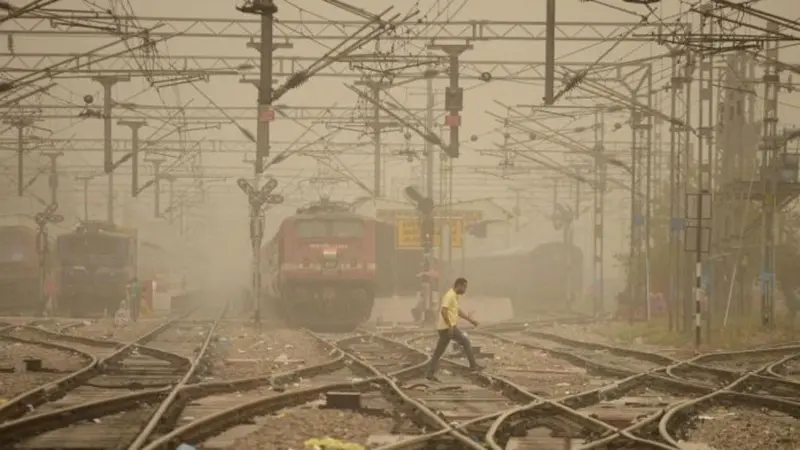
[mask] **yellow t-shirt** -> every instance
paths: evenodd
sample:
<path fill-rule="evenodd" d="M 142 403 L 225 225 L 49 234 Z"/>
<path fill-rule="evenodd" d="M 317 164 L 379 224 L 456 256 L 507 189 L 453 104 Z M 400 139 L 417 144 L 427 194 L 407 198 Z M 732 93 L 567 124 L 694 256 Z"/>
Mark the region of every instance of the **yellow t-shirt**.
<path fill-rule="evenodd" d="M 459 295 L 452 289 L 449 289 L 444 295 L 441 300 L 441 304 L 438 316 L 437 330 L 444 330 L 449 328 L 448 324 L 444 320 L 441 313 L 442 308 L 446 309 L 451 325 L 456 325 L 458 316 L 458 299 Z"/>

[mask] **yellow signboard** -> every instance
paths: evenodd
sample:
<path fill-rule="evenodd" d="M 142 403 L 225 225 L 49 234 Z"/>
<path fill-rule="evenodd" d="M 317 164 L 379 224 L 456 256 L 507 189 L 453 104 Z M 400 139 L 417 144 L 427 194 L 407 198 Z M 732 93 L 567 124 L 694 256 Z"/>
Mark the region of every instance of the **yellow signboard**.
<path fill-rule="evenodd" d="M 403 217 L 396 219 L 396 242 L 397 248 L 420 248 L 422 245 L 420 229 L 420 218 Z M 449 222 L 450 226 L 451 248 L 461 248 L 462 244 L 464 223 L 461 218 L 451 218 Z M 447 218 L 434 218 L 434 234 L 433 245 L 438 248 L 441 243 L 441 231 L 443 226 L 447 227 Z"/>

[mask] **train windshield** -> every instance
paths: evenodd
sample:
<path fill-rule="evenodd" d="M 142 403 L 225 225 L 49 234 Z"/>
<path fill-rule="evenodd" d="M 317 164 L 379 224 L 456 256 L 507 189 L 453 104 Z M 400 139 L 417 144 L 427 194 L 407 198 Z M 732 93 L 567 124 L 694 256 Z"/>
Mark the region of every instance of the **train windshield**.
<path fill-rule="evenodd" d="M 362 221 L 354 220 L 335 220 L 331 222 L 330 233 L 332 237 L 339 238 L 358 238 L 362 236 L 364 231 L 364 225 Z"/>
<path fill-rule="evenodd" d="M 91 264 L 120 267 L 127 264 L 128 258 L 129 244 L 128 240 L 109 236 L 71 236 L 62 238 L 59 242 L 59 255 L 63 260 L 72 262 L 74 264 Z"/>
<path fill-rule="evenodd" d="M 301 220 L 296 223 L 295 231 L 300 238 L 312 239 L 315 238 L 323 238 L 327 236 L 327 226 L 325 222 L 320 220 Z"/>
<path fill-rule="evenodd" d="M 31 236 L 23 231 L 19 230 L 12 230 L 6 229 L 0 231 L 0 263 L 17 263 L 30 260 L 35 257 L 35 249 L 32 244 Z"/>
<path fill-rule="evenodd" d="M 300 239 L 304 239 L 327 238 L 327 237 L 340 238 L 360 238 L 364 232 L 364 226 L 363 221 L 347 219 L 323 220 L 300 220 L 296 222 L 295 231 Z"/>

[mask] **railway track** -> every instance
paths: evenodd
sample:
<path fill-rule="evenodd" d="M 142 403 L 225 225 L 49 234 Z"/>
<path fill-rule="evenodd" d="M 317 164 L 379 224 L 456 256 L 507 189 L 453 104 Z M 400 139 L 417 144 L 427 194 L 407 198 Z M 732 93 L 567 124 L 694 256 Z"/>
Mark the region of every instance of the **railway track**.
<path fill-rule="evenodd" d="M 724 386 L 713 390 L 705 395 L 683 402 L 667 409 L 658 421 L 658 432 L 661 439 L 671 445 L 677 447 L 683 443 L 681 437 L 688 435 L 687 431 L 699 414 L 710 409 L 715 406 L 722 405 L 729 408 L 744 409 L 752 408 L 779 412 L 796 420 L 800 418 L 800 404 L 797 393 L 791 398 L 783 398 L 771 395 L 765 395 L 760 392 L 754 393 L 752 386 L 763 386 L 772 383 L 777 383 L 782 389 L 788 386 L 796 388 L 800 385 L 795 382 L 764 377 L 764 373 L 769 374 L 775 367 L 800 358 L 800 349 L 794 349 L 794 353 L 781 358 L 777 361 L 768 362 L 753 370 L 738 374 L 735 378 Z M 757 355 L 759 350 L 740 353 Z M 767 349 L 771 355 L 775 353 Z"/>
<path fill-rule="evenodd" d="M 673 361 L 661 367 L 627 377 L 599 390 L 601 402 L 591 402 L 594 393 L 590 391 L 556 400 L 580 412 L 587 412 L 586 403 L 596 403 L 589 410 L 607 406 L 607 414 L 594 415 L 615 428 L 612 432 L 590 442 L 582 442 L 583 448 L 605 448 L 609 445 L 628 446 L 635 448 L 675 448 L 679 440 L 671 437 L 671 431 L 685 429 L 694 410 L 682 405 L 694 405 L 702 398 L 718 400 L 732 396 L 742 401 L 744 405 L 766 405 L 778 411 L 785 411 L 787 402 L 793 403 L 780 396 L 797 397 L 796 386 L 791 382 L 766 376 L 800 357 L 794 347 L 702 355 L 683 361 Z M 605 373 L 623 373 L 634 366 L 621 363 L 617 359 L 607 362 L 602 361 L 608 353 L 654 362 L 664 356 L 599 344 L 583 342 L 544 333 L 532 333 L 539 339 L 562 345 L 567 349 L 545 344 L 540 347 L 580 364 L 583 359 L 588 368 L 600 369 Z M 487 436 L 492 448 L 504 448 L 509 439 L 509 431 L 519 427 L 518 422 L 528 421 L 527 428 L 534 427 L 541 417 L 553 414 L 552 405 L 540 404 L 508 412 L 494 424 Z M 674 409 L 683 411 L 683 415 L 673 415 L 672 421 L 664 422 L 661 418 Z M 529 440 L 518 443 L 517 448 L 542 448 Z M 600 356 L 587 354 L 586 350 L 601 350 Z M 735 371 L 730 368 L 744 368 L 744 373 Z M 609 362 L 617 366 L 603 368 Z M 657 396 L 658 402 L 653 402 L 653 393 Z"/>
<path fill-rule="evenodd" d="M 273 394 L 194 421 L 153 442 L 148 449 L 168 449 L 185 442 L 209 448 L 220 448 L 208 439 L 231 429 L 232 424 L 244 417 L 263 416 L 290 406 L 295 406 L 318 399 L 320 395 L 340 390 L 359 392 L 379 390 L 393 408 L 393 415 L 399 418 L 389 437 L 396 442 L 380 448 L 419 448 L 432 442 L 441 444 L 448 448 L 482 448 L 480 442 L 493 420 L 500 415 L 499 411 L 513 404 L 519 405 L 540 400 L 535 396 L 502 377 L 470 372 L 467 367 L 450 360 L 443 361 L 443 368 L 449 372 L 442 375 L 444 383 L 434 386 L 420 380 L 423 373 L 426 354 L 403 343 L 375 335 L 359 335 L 336 339 L 342 336 L 317 336 L 337 349 L 345 360 L 371 373 L 370 377 L 343 383 L 334 380 L 333 384 L 290 390 L 280 394 Z M 607 431 L 606 426 L 592 418 L 573 412 L 571 419 L 589 434 Z M 364 395 L 359 398 L 368 405 L 375 401 L 375 397 Z M 384 402 L 383 410 L 389 408 Z"/>
<path fill-rule="evenodd" d="M 783 397 L 791 395 L 793 384 L 777 377 L 800 356 L 791 355 L 792 349 L 773 349 L 705 355 L 681 361 L 658 354 L 540 335 L 534 337 L 545 350 L 523 340 L 530 350 L 543 351 L 601 375 L 603 385 L 567 395 L 536 395 L 502 377 L 508 375 L 505 369 L 486 375 L 472 374 L 454 361 L 443 361 L 443 367 L 451 371 L 456 392 L 446 393 L 444 398 L 429 401 L 425 387 L 418 393 L 420 368 L 397 374 L 392 378 L 398 381 L 392 390 L 417 405 L 410 410 L 394 405 L 414 419 L 407 430 L 395 429 L 393 435 L 409 431 L 413 436 L 395 436 L 400 442 L 380 447 L 385 449 L 416 448 L 436 442 L 448 448 L 470 448 L 485 435 L 486 444 L 495 449 L 505 448 L 511 439 L 517 439 L 515 448 L 564 449 L 566 439 L 585 448 L 621 448 L 654 449 L 675 448 L 679 439 L 668 439 L 659 427 L 668 412 L 709 395 L 740 395 L 752 402 L 781 410 L 795 406 Z M 494 413 L 482 416 L 484 400 L 497 401 L 497 396 L 464 394 L 459 400 L 460 390 L 477 390 L 480 383 L 489 391 L 500 389 L 519 396 L 516 406 L 500 407 L 495 403 Z M 730 368 L 738 367 L 752 368 L 732 360 L 749 358 L 772 362 L 742 376 Z M 692 416 L 690 412 L 672 419 L 666 429 L 667 437 L 678 432 Z M 417 423 L 424 413 L 434 413 L 448 425 Z M 462 417 L 447 417 L 448 408 L 468 412 Z M 745 378 L 737 384 L 722 384 L 732 376 Z M 344 346 L 346 353 L 358 358 L 359 349 L 349 350 Z M 413 330 L 404 330 L 401 335 L 413 337 Z M 696 374 L 712 373 L 708 379 Z M 450 388 L 447 377 L 442 387 Z M 786 355 L 780 362 L 774 360 L 782 355 Z M 543 346 L 542 340 L 551 342 Z"/>
<path fill-rule="evenodd" d="M 302 405 L 320 405 L 326 402 L 357 402 L 359 412 L 386 417 L 385 411 L 392 409 L 390 403 L 403 402 L 390 396 L 376 394 L 387 389 L 389 377 L 377 375 L 386 371 L 392 376 L 402 378 L 414 373 L 421 373 L 424 357 L 412 351 L 398 351 L 400 345 L 382 341 L 376 341 L 360 333 L 312 334 L 320 343 L 330 349 L 331 361 L 318 365 L 272 375 L 270 385 L 248 392 L 249 402 L 244 402 L 240 399 L 231 400 L 232 405 L 226 409 L 219 409 L 225 402 L 216 400 L 216 411 L 211 411 L 207 408 L 198 417 L 150 444 L 147 449 L 171 449 L 182 442 L 198 443 L 202 442 L 203 448 L 238 448 L 234 444 L 269 419 L 269 414 L 285 408 L 295 408 Z M 306 422 L 320 420 L 325 411 L 307 411 Z M 241 424 L 242 417 L 259 417 L 251 423 Z M 282 422 L 284 429 L 288 422 Z"/>
<path fill-rule="evenodd" d="M 679 362 L 663 355 L 579 341 L 538 333 L 520 333 L 516 325 L 495 328 L 491 333 L 472 332 L 473 343 L 492 356 L 487 373 L 471 373 L 455 354 L 448 355 L 438 376 L 444 383 L 429 383 L 421 378 L 432 337 L 426 332 L 426 344 L 410 329 L 398 334 L 376 335 L 369 333 L 311 334 L 329 353 L 330 361 L 313 366 L 247 379 L 192 383 L 187 370 L 175 386 L 163 387 L 171 374 L 148 372 L 141 366 L 155 366 L 151 359 L 126 373 L 96 375 L 80 388 L 115 390 L 117 395 L 81 405 L 67 419 L 89 428 L 116 430 L 115 420 L 143 423 L 138 435 L 126 437 L 114 446 L 93 445 L 82 448 L 129 448 L 153 450 L 175 448 L 181 443 L 200 444 L 205 448 L 264 448 L 240 446 L 263 429 L 301 428 L 304 423 L 332 421 L 331 427 L 341 429 L 342 416 L 352 417 L 347 427 L 373 433 L 372 444 L 384 449 L 419 448 L 432 445 L 447 448 L 508 448 L 564 449 L 565 441 L 583 448 L 676 448 L 699 413 L 720 404 L 735 408 L 754 405 L 798 415 L 796 383 L 787 375 L 800 358 L 800 349 L 785 348 L 703 355 Z M 198 330 L 172 328 L 139 348 L 135 353 L 160 352 L 181 357 L 197 370 Z M 0 437 L 12 432 L 27 437 L 6 448 L 59 448 L 31 445 L 44 437 L 40 410 L 0 425 Z M 50 420 L 65 422 L 64 407 L 50 412 Z M 25 337 L 42 339 L 47 332 L 22 329 Z M 532 364 L 514 372 L 514 360 L 531 359 Z M 331 408 L 355 408 L 349 414 L 322 408 L 328 402 Z M 106 343 L 105 352 L 117 352 L 121 344 Z M 122 383 L 126 376 L 139 380 L 140 387 Z M 541 373 L 529 379 L 518 374 L 523 371 Z M 113 372 L 125 364 L 102 366 Z M 51 421 L 51 433 L 64 433 Z M 300 422 L 289 420 L 297 412 Z M 281 442 L 290 436 L 275 436 Z M 215 341 L 208 332 L 206 342 Z M 194 335 L 194 343 L 183 337 Z"/>
<path fill-rule="evenodd" d="M 225 418 L 230 412 L 247 405 L 254 398 L 266 399 L 275 397 L 279 403 L 284 396 L 291 397 L 294 392 L 304 399 L 312 399 L 314 394 L 305 398 L 304 393 L 308 391 L 314 392 L 319 386 L 346 386 L 356 384 L 372 375 L 362 368 L 349 363 L 337 347 L 329 342 L 357 335 L 350 333 L 344 334 L 330 334 L 318 338 L 318 344 L 329 354 L 329 360 L 323 363 L 275 373 L 268 373 L 262 378 L 233 381 L 240 384 L 240 388 L 234 391 L 211 392 L 207 395 L 199 395 L 186 403 L 177 422 L 179 427 L 200 420 L 207 420 L 217 418 Z M 207 449 L 222 448 L 230 448 L 240 439 L 247 436 L 262 425 L 259 421 L 241 423 L 233 423 L 223 432 L 204 442 L 203 447 Z M 266 404 L 267 412 L 271 405 Z M 402 365 L 402 361 L 397 362 Z"/>
<path fill-rule="evenodd" d="M 201 323 L 175 318 L 162 323 L 133 342 L 126 344 L 111 341 L 90 339 L 27 326 L 18 327 L 11 331 L 11 337 L 51 345 L 68 346 L 73 350 L 91 356 L 92 362 L 86 368 L 15 398 L 0 408 L 0 416 L 4 421 L 0 426 L 0 432 L 3 448 L 30 449 L 89 448 L 137 448 L 156 431 L 156 426 L 170 404 L 175 401 L 175 391 L 192 379 L 201 368 L 202 358 L 217 321 Z M 131 425 L 141 423 L 141 428 Z"/>

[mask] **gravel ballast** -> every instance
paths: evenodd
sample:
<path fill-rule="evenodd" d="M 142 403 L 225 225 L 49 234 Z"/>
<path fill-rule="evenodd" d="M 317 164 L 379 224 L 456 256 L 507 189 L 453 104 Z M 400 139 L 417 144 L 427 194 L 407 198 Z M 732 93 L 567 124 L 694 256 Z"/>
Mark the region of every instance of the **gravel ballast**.
<path fill-rule="evenodd" d="M 485 365 L 489 373 L 498 374 L 518 384 L 539 395 L 555 398 L 570 395 L 597 387 L 608 382 L 589 375 L 585 369 L 576 366 L 568 362 L 554 358 L 542 351 L 508 343 L 495 339 L 476 337 L 473 340 L 473 346 L 478 346 L 482 352 L 491 353 L 493 358 L 479 358 L 479 363 Z"/>
<path fill-rule="evenodd" d="M 687 435 L 686 441 L 693 443 L 705 444 L 716 450 L 796 450 L 800 441 L 800 421 L 791 417 L 775 411 L 741 408 L 728 408 L 716 407 L 702 413 Z"/>
<path fill-rule="evenodd" d="M 216 379 L 235 379 L 257 377 L 320 364 L 331 360 L 332 356 L 319 342 L 301 330 L 281 329 L 257 332 L 253 327 L 240 324 L 224 324 L 217 332 L 218 338 L 213 351 L 215 355 L 212 376 Z"/>
<path fill-rule="evenodd" d="M 261 428 L 234 443 L 228 450 L 259 450 L 270 449 L 281 450 L 288 449 L 299 450 L 307 448 L 304 443 L 311 439 L 322 439 L 326 437 L 353 444 L 360 444 L 366 448 L 369 436 L 375 434 L 389 434 L 394 424 L 393 419 L 361 414 L 350 411 L 321 409 L 305 406 L 281 411 L 277 414 L 261 418 L 258 422 Z"/>
<path fill-rule="evenodd" d="M 0 397 L 6 401 L 22 393 L 35 388 L 43 384 L 56 380 L 85 367 L 90 362 L 81 356 L 67 352 L 33 345 L 0 340 L 0 366 L 2 370 L 0 374 Z M 25 372 L 24 363 L 25 359 L 40 359 L 44 370 L 40 372 Z"/>

